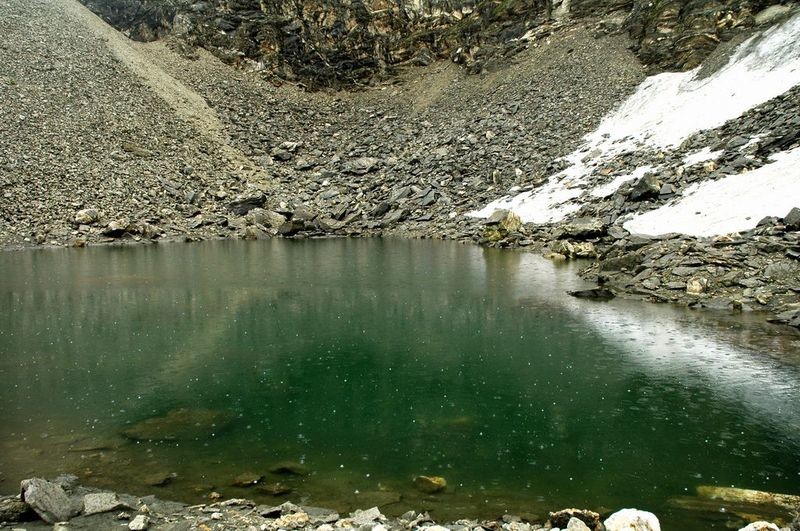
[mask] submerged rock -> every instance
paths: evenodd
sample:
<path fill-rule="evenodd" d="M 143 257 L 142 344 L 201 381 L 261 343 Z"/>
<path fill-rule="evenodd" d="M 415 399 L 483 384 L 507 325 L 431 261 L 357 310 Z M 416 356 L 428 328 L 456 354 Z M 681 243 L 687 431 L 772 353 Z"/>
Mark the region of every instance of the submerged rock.
<path fill-rule="evenodd" d="M 606 531 L 660 531 L 660 524 L 656 516 L 652 513 L 635 509 L 623 509 L 612 514 L 604 523 Z"/>
<path fill-rule="evenodd" d="M 581 290 L 573 291 L 569 291 L 568 294 L 572 296 L 577 298 L 581 298 L 601 300 L 609 300 L 614 298 L 615 294 L 611 291 L 607 289 L 603 288 L 594 288 L 592 289 Z"/>
<path fill-rule="evenodd" d="M 249 487 L 255 485 L 260 482 L 264 477 L 261 475 L 249 472 L 238 475 L 233 481 L 233 486 L 244 487 Z"/>
<path fill-rule="evenodd" d="M 269 495 L 274 496 L 279 496 L 286 495 L 292 492 L 294 490 L 292 488 L 280 482 L 276 482 L 272 483 L 261 485 L 257 488 L 258 492 L 262 492 Z"/>
<path fill-rule="evenodd" d="M 300 463 L 290 461 L 286 461 L 277 464 L 270 469 L 270 472 L 274 474 L 287 475 L 304 476 L 309 474 L 309 469 L 304 465 Z"/>
<path fill-rule="evenodd" d="M 144 483 L 149 486 L 164 486 L 172 482 L 172 481 L 177 475 L 174 473 L 159 472 L 147 475 L 142 478 Z"/>
<path fill-rule="evenodd" d="M 180 408 L 169 412 L 164 416 L 150 418 L 138 423 L 123 431 L 123 435 L 131 439 L 141 441 L 160 441 L 193 440 L 212 435 L 229 425 L 233 417 L 227 413 L 213 410 Z"/>
<path fill-rule="evenodd" d="M 712 486 L 697 486 L 697 494 L 702 498 L 729 502 L 746 503 L 756 505 L 768 505 L 792 510 L 800 505 L 800 496 L 737 488 Z"/>
<path fill-rule="evenodd" d="M 445 478 L 438 476 L 416 476 L 414 479 L 414 484 L 417 489 L 423 493 L 432 494 L 441 492 L 447 488 L 447 482 Z"/>

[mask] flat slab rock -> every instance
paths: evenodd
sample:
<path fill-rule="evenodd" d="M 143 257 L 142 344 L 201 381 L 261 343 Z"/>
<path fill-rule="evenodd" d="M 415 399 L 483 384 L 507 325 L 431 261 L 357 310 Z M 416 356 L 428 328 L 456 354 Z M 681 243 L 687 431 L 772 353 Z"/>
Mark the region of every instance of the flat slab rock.
<path fill-rule="evenodd" d="M 113 511 L 123 509 L 129 509 L 133 510 L 137 509 L 121 501 L 116 493 L 108 492 L 86 494 L 83 498 L 83 514 L 87 516 L 95 514 Z"/>

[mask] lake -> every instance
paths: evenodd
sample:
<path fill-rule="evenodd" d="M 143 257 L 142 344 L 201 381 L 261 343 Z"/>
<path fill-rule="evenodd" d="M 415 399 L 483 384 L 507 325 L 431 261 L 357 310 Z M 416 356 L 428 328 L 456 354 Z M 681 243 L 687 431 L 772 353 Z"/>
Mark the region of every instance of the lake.
<path fill-rule="evenodd" d="M 714 484 L 800 495 L 800 339 L 755 317 L 705 312 L 620 300 L 601 302 L 570 298 L 564 292 L 584 286 L 574 265 L 558 267 L 536 255 L 442 242 L 370 239 L 199 243 L 4 252 L 0 258 L 0 492 L 13 493 L 23 477 L 74 473 L 86 484 L 195 503 L 215 492 L 274 505 L 289 500 L 346 511 L 378 505 L 385 514 L 398 515 L 409 509 L 428 510 L 436 519 L 496 518 L 508 513 L 547 517 L 547 511 L 576 506 L 606 511 L 632 506 L 657 513 L 665 529 L 724 529 L 728 521 L 739 521 L 731 508 L 705 504 L 694 496 L 697 486 Z M 411 480 L 420 475 L 445 477 L 447 490 L 433 495 L 419 491 Z M 250 488 L 233 484 L 242 473 L 263 478 Z"/>

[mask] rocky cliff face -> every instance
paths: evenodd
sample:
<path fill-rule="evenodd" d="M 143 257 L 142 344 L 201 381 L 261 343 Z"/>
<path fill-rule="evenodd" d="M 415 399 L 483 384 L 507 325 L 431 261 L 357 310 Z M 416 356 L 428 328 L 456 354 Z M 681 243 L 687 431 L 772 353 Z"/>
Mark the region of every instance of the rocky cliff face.
<path fill-rule="evenodd" d="M 644 63 L 663 69 L 686 70 L 698 66 L 720 42 L 727 41 L 745 29 L 753 27 L 756 23 L 756 15 L 767 7 L 781 2 L 766 0 L 638 0 L 634 3 L 628 24 L 630 33 L 636 43 L 636 51 Z"/>
<path fill-rule="evenodd" d="M 357 85 L 392 74 L 394 67 L 410 64 L 426 64 L 435 58 L 448 58 L 466 66 L 471 73 L 490 69 L 503 57 L 525 47 L 538 36 L 546 36 L 559 21 L 592 19 L 602 31 L 628 31 L 641 60 L 655 70 L 681 70 L 696 67 L 718 44 L 757 24 L 755 14 L 781 0 L 348 0 L 210 0 L 191 3 L 187 0 L 110 0 L 83 0 L 89 7 L 136 39 L 147 40 L 157 39 L 171 29 L 195 45 L 204 47 L 230 62 L 249 62 L 285 80 L 301 82 L 310 87 Z"/>

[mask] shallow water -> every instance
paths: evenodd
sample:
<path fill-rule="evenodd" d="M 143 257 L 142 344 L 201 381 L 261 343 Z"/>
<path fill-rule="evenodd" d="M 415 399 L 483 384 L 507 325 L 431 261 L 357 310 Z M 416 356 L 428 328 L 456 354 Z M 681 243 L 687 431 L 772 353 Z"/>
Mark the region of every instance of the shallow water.
<path fill-rule="evenodd" d="M 0 253 L 0 492 L 13 492 L 22 477 L 70 472 L 97 486 L 194 502 L 214 490 L 227 497 L 250 497 L 267 504 L 283 501 L 262 491 L 230 486 L 235 476 L 248 471 L 295 489 L 288 499 L 345 511 L 379 504 L 388 515 L 427 508 L 435 518 L 497 517 L 507 512 L 540 515 L 570 505 L 606 510 L 632 506 L 657 512 L 666 529 L 724 529 L 734 512 L 684 510 L 698 485 L 719 485 L 800 494 L 800 341 L 747 317 L 705 314 L 619 300 L 603 303 L 572 299 L 563 293 L 582 285 L 570 267 L 558 268 L 534 255 L 439 242 L 376 240 L 228 242 L 142 247 Z M 197 426 L 182 440 L 136 441 L 122 435 L 144 421 L 182 408 L 218 411 L 223 419 L 217 426 Z M 410 479 L 419 474 L 445 476 L 449 489 L 440 495 L 416 492 Z M 303 463 L 311 474 L 281 477 L 268 471 L 282 460 Z M 175 474 L 167 486 L 149 486 L 154 474 Z"/>

